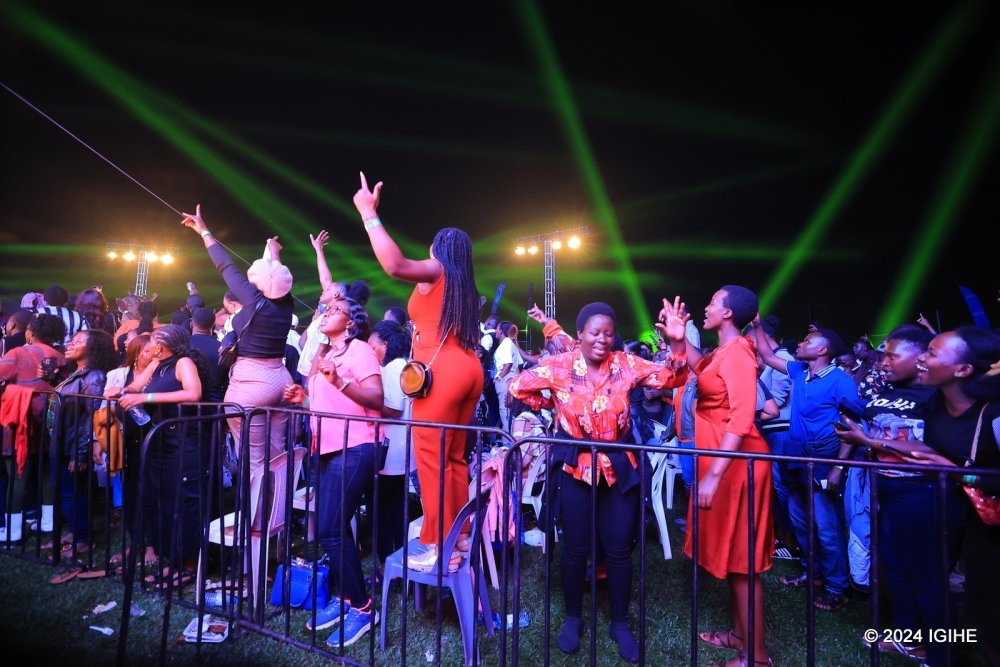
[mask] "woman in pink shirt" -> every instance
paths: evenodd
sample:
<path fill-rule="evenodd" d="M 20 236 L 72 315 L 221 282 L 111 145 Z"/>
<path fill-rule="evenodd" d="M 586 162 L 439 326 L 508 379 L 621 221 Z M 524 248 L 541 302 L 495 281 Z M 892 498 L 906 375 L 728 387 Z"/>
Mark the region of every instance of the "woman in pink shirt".
<path fill-rule="evenodd" d="M 378 622 L 378 615 L 364 583 L 361 555 L 349 531 L 350 522 L 365 496 L 372 494 L 375 475 L 375 424 L 365 419 L 381 417 L 383 394 L 380 365 L 375 353 L 366 341 L 370 331 L 369 318 L 363 306 L 347 297 L 332 302 L 321 316 L 320 330 L 331 342 L 319 348 L 306 382 L 307 394 L 301 385 L 289 385 L 284 392 L 287 400 L 306 406 L 314 413 L 311 418 L 313 454 L 319 454 L 316 486 L 318 542 L 330 559 L 330 573 L 335 579 L 342 571 L 344 576 L 326 608 L 317 612 L 315 629 L 324 629 L 344 621 L 343 646 L 354 643 Z M 340 646 L 341 628 L 337 629 L 326 642 L 332 646 Z M 348 415 L 350 419 L 325 415 Z M 310 618 L 306 628 L 314 629 Z"/>

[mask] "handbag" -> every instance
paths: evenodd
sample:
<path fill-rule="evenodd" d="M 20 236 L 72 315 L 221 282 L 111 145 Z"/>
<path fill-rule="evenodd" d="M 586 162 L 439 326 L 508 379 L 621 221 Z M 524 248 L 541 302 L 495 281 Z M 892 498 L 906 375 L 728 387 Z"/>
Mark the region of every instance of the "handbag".
<path fill-rule="evenodd" d="M 1000 500 L 995 496 L 989 496 L 979 487 L 963 483 L 962 488 L 972 503 L 977 513 L 984 524 L 990 526 L 1000 525 Z M 980 412 L 969 458 L 966 462 L 966 468 L 974 465 L 983 418 L 988 403 L 983 406 Z"/>
<path fill-rule="evenodd" d="M 431 366 L 436 359 L 450 333 L 449 328 L 431 359 L 427 364 L 411 359 L 403 368 L 400 375 L 400 387 L 404 394 L 412 398 L 421 398 L 426 397 L 432 387 L 432 379 Z M 411 343 L 411 358 L 413 353 Z"/>
<path fill-rule="evenodd" d="M 238 356 L 238 341 L 240 336 L 244 333 L 263 304 L 261 300 L 248 320 L 237 335 L 235 331 L 230 331 L 225 335 L 220 343 L 218 363 L 221 374 L 228 375 Z"/>
<path fill-rule="evenodd" d="M 290 569 L 290 580 L 288 606 L 308 610 L 325 608 L 329 601 L 329 567 L 324 564 L 315 564 L 315 579 L 314 575 L 314 564 L 298 558 L 293 558 Z M 277 567 L 270 599 L 272 605 L 285 605 L 284 592 L 285 575 L 284 562 Z"/>

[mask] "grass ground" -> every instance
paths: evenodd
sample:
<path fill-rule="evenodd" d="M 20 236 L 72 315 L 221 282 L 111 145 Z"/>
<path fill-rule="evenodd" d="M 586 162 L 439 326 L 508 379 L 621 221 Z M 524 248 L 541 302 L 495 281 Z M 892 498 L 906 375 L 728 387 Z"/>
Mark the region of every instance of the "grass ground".
<path fill-rule="evenodd" d="M 10 553 L 0 556 L 0 624 L 4 657 L 32 658 L 45 664 L 72 665 L 114 664 L 124 589 L 121 578 L 75 579 L 60 585 L 50 585 L 53 565 Z M 508 633 L 502 662 L 500 638 L 479 637 L 483 665 L 513 664 L 515 652 L 520 665 L 589 665 L 590 639 L 596 640 L 594 665 L 623 664 L 607 634 L 607 607 L 603 581 L 598 586 L 596 630 L 588 625 L 580 655 L 563 656 L 554 645 L 563 617 L 557 557 L 549 567 L 539 548 L 521 545 L 521 607 L 529 613 L 530 624 L 521 631 L 516 651 Z M 640 577 L 638 549 L 633 596 L 633 629 L 638 633 L 640 616 L 644 617 L 646 665 L 690 664 L 691 608 L 694 597 L 690 562 L 680 554 L 682 534 L 673 522 L 680 512 L 675 508 L 669 517 L 675 558 L 666 562 L 653 535 L 645 542 L 645 568 Z M 346 650 L 351 662 L 380 665 L 423 664 L 461 665 L 462 647 L 453 601 L 442 599 L 441 656 L 436 656 L 438 626 L 434 604 L 418 613 L 408 604 L 406 656 L 402 655 L 398 593 L 394 593 L 388 620 L 389 644 L 384 652 L 377 648 L 377 632 Z M 224 643 L 200 647 L 202 661 L 215 665 L 329 665 L 330 657 L 307 650 L 314 638 L 303 629 L 308 612 L 293 610 L 287 619 L 273 606 L 265 625 L 280 635 L 287 628 L 299 647 L 244 629 L 235 629 Z M 807 665 L 806 601 L 803 590 L 786 589 L 777 581 L 780 575 L 797 573 L 793 561 L 780 561 L 764 576 L 768 642 L 775 665 Z M 860 644 L 860 632 L 870 626 L 871 604 L 856 600 L 839 612 L 815 612 L 815 664 L 826 666 L 862 665 L 870 663 L 870 653 Z M 132 617 L 129 633 L 127 665 L 158 665 L 166 605 L 164 596 L 136 588 L 133 603 L 145 614 Z M 703 574 L 698 585 L 698 630 L 729 628 L 727 584 Z M 182 665 L 197 662 L 199 647 L 176 641 L 196 612 L 173 603 L 166 635 L 165 664 Z M 697 642 L 697 664 L 704 665 L 733 655 Z M 978 665 L 977 653 L 960 646 L 957 665 Z M 916 664 L 896 656 L 883 656 L 881 663 L 890 667 Z M 115 600 L 118 607 L 97 615 L 93 607 Z M 328 631 L 319 632 L 314 644 L 324 649 Z M 498 611 L 501 591 L 491 590 L 492 603 Z M 107 637 L 90 626 L 110 627 L 114 633 Z M 545 632 L 546 610 L 549 615 L 550 631 Z M 552 586 L 546 598 L 547 577 Z M 299 535 L 294 548 L 302 548 Z"/>

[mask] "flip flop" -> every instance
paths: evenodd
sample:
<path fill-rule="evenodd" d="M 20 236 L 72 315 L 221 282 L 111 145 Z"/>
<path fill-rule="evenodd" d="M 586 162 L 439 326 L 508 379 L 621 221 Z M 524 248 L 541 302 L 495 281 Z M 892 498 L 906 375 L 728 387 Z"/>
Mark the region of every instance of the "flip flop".
<path fill-rule="evenodd" d="M 187 584 L 195 582 L 195 573 L 186 569 L 181 569 L 172 572 L 172 574 L 162 577 L 160 581 L 154 586 L 154 590 L 163 591 L 169 591 L 174 589 L 178 589 Z"/>
<path fill-rule="evenodd" d="M 80 572 L 77 576 L 78 579 L 90 579 L 101 578 L 107 576 L 107 571 L 103 569 L 95 569 L 91 570 L 87 570 Z"/>
<path fill-rule="evenodd" d="M 60 568 L 54 576 L 48 581 L 52 584 L 56 585 L 64 583 L 78 576 L 78 575 L 85 570 L 82 564 L 77 563 L 75 564 L 68 564 Z"/>

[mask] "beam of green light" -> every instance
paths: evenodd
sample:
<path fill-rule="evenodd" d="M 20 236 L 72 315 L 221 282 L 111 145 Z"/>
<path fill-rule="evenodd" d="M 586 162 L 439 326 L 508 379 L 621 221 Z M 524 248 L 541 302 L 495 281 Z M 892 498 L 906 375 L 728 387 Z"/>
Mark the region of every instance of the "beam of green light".
<path fill-rule="evenodd" d="M 921 224 L 887 301 L 889 306 L 875 324 L 874 331 L 889 331 L 901 322 L 910 321 L 916 311 L 917 300 L 935 265 L 938 252 L 960 211 L 963 203 L 995 146 L 1000 120 L 1000 61 L 1000 49 L 994 52 L 992 66 L 987 68 L 977 102 L 943 170 L 944 177 L 934 193 L 927 215 Z"/>
<path fill-rule="evenodd" d="M 135 117 L 159 134 L 215 179 L 263 223 L 281 236 L 284 244 L 299 255 L 309 255 L 313 252 L 302 234 L 286 233 L 297 231 L 316 231 L 323 227 L 285 203 L 261 183 L 246 176 L 229 164 L 220 154 L 204 145 L 159 110 L 159 103 L 166 104 L 171 101 L 130 77 L 87 48 L 67 33 L 17 3 L 11 3 L 5 8 L 21 29 L 65 60 L 133 113 Z M 340 269 L 346 264 L 349 274 L 362 278 L 379 274 L 374 259 L 359 260 L 363 254 L 340 244 L 333 244 L 337 265 Z M 407 290 L 406 286 L 392 282 L 391 293 L 398 298 Z M 246 149 L 261 164 L 269 164 L 268 156 Z M 295 177 L 289 169 L 271 167 L 286 178 Z M 243 144 L 218 129 L 216 136 L 225 136 L 234 146 Z M 346 211 L 348 206 L 341 201 L 326 197 L 326 203 L 340 204 L 341 211 Z M 274 219 L 283 220 L 281 224 L 273 223 Z M 313 194 L 319 193 L 320 189 L 312 189 Z"/>
<path fill-rule="evenodd" d="M 662 213 L 664 204 L 715 194 L 725 190 L 733 189 L 765 181 L 781 178 L 811 169 L 827 166 L 835 160 L 834 156 L 829 156 L 771 168 L 760 169 L 682 188 L 646 197 L 642 199 L 618 205 L 617 210 L 622 219 L 637 220 L 658 216 Z"/>
<path fill-rule="evenodd" d="M 540 104 L 535 83 L 517 70 L 458 59 L 441 57 L 384 43 L 375 44 L 369 40 L 331 39 L 325 35 L 315 37 L 302 31 L 282 30 L 274 24 L 263 30 L 252 24 L 228 18 L 212 26 L 212 32 L 239 37 L 242 43 L 252 44 L 252 52 L 217 48 L 209 41 L 197 52 L 177 52 L 169 42 L 157 43 L 135 40 L 133 48 L 145 58 L 162 57 L 172 64 L 185 59 L 192 64 L 229 63 L 257 71 L 275 71 L 285 75 L 328 81 L 333 85 L 345 81 L 366 85 L 444 95 L 459 101 L 468 100 L 534 109 Z M 668 127 L 706 135 L 749 142 L 792 147 L 813 147 L 822 142 L 808 134 L 777 124 L 697 106 L 668 102 L 601 86 L 582 83 L 576 86 L 576 95 L 587 116 L 655 127 Z M 279 58 L 266 44 L 291 42 L 312 53 L 302 58 Z M 171 21 L 186 30 L 185 18 L 170 9 L 153 14 L 159 24 Z M 150 5 L 142 10 L 152 13 L 157 9 Z"/>
<path fill-rule="evenodd" d="M 974 17 L 970 7 L 964 7 L 955 13 L 942 28 L 891 99 L 889 105 L 865 139 L 852 155 L 840 176 L 821 202 L 818 209 L 807 222 L 805 228 L 795 241 L 791 251 L 761 292 L 760 301 L 762 311 L 769 311 L 795 279 L 829 229 L 834 220 L 886 150 L 899 129 L 918 103 L 922 99 L 971 24 Z"/>
<path fill-rule="evenodd" d="M 531 0 L 519 0 L 517 6 L 540 67 L 545 88 L 578 166 L 593 207 L 596 220 L 610 240 L 609 251 L 621 271 L 617 279 L 623 283 L 629 304 L 637 321 L 649 321 L 650 319 L 632 264 L 619 229 L 615 213 L 603 184 L 600 172 L 585 132 L 568 83 L 562 74 L 559 64 L 539 13 Z"/>

